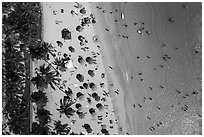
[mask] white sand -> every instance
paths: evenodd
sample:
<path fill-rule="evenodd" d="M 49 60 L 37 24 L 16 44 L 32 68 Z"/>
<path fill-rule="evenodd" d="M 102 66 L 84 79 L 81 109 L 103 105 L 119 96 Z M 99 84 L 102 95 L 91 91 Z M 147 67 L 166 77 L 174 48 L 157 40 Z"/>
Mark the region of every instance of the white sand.
<path fill-rule="evenodd" d="M 67 80 L 68 82 L 66 85 L 72 89 L 74 93 L 73 98 L 75 98 L 77 92 L 79 91 L 86 94 L 83 100 L 76 100 L 83 105 L 82 111 L 87 113 L 86 117 L 82 120 L 78 118 L 77 114 L 70 118 L 71 119 L 65 118 L 64 113 L 60 119 L 59 112 L 55 110 L 60 107 L 59 101 L 65 94 L 57 90 L 55 91 L 51 90 L 50 88 L 46 91 L 50 101 L 49 100 L 48 105 L 45 107 L 50 110 L 53 115 L 53 119 L 62 121 L 62 123 L 69 123 L 72 129 L 75 133 L 84 132 L 85 134 L 85 129 L 81 127 L 85 123 L 89 123 L 93 130 L 93 134 L 100 133 L 101 127 L 97 122 L 97 115 L 101 115 L 103 116 L 103 121 L 102 119 L 103 124 L 107 125 L 107 129 L 110 134 L 117 134 L 117 126 L 114 113 L 112 113 L 113 109 L 110 97 L 106 97 L 107 101 L 102 105 L 109 105 L 104 111 L 100 112 L 97 109 L 97 114 L 94 118 L 91 116 L 88 111 L 91 107 L 95 108 L 96 103 L 92 98 L 92 105 L 89 105 L 86 98 L 89 97 L 86 93 L 90 94 L 94 92 L 90 90 L 81 91 L 78 87 L 82 85 L 82 83 L 78 82 L 75 77 L 77 73 L 83 74 L 85 78 L 85 83 L 88 80 L 95 83 L 98 87 L 97 88 L 97 92 L 102 98 L 103 90 L 99 88 L 100 81 L 105 83 L 104 91 L 108 91 L 107 79 L 99 79 L 104 69 L 101 57 L 99 55 L 96 59 L 97 65 L 91 65 L 87 67 L 80 65 L 77 60 L 80 54 L 84 59 L 88 56 L 92 56 L 92 52 L 100 52 L 97 46 L 99 44 L 91 42 L 94 35 L 93 28 L 92 26 L 86 27 L 83 32 L 80 33 L 75 30 L 76 26 L 80 24 L 80 20 L 81 15 L 73 17 L 70 13 L 71 9 L 74 9 L 79 13 L 74 7 L 74 3 L 43 3 L 43 14 L 44 18 L 43 29 L 43 39 L 47 42 L 51 43 L 59 51 L 63 54 L 64 53 L 71 54 L 71 58 L 73 67 L 69 68 L 66 72 L 62 73 L 62 80 Z M 81 35 L 83 36 L 90 42 L 86 45 L 89 47 L 89 51 L 85 52 L 80 49 L 82 47 L 79 45 L 78 36 Z M 61 30 L 64 28 L 68 28 L 72 33 L 72 39 L 64 41 L 61 37 Z M 96 71 L 96 75 L 93 79 L 86 73 L 90 69 L 95 69 L 98 65 L 98 70 Z M 87 14 L 84 16 L 89 16 L 90 12 L 89 3 L 80 3 L 86 8 Z M 76 53 L 72 53 L 68 51 L 68 46 L 74 46 Z M 63 42 L 63 48 L 58 48 L 56 42 L 58 40 Z M 114 128 L 109 130 L 109 120 L 113 120 L 113 124 Z M 64 9 L 65 14 L 60 13 L 60 9 Z M 75 124 L 71 124 L 71 120 L 77 120 Z M 56 10 L 57 15 L 53 15 L 53 10 Z M 56 20 L 63 23 L 56 24 Z M 105 116 L 105 112 L 109 112 L 106 118 Z M 37 62 L 39 63 L 34 65 L 37 66 L 43 62 Z M 76 109 L 74 104 L 72 108 Z M 77 66 L 77 69 L 73 68 Z"/>

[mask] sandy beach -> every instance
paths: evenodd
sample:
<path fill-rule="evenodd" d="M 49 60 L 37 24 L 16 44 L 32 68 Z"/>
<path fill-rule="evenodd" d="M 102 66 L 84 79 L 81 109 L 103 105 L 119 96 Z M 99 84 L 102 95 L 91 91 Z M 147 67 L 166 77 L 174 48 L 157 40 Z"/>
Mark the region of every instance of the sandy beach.
<path fill-rule="evenodd" d="M 66 53 L 70 54 L 71 56 L 72 65 L 70 67 L 66 72 L 62 74 L 62 79 L 69 81 L 66 86 L 71 88 L 75 94 L 71 95 L 75 98 L 77 91 L 81 90 L 81 92 L 85 94 L 83 99 L 76 102 L 83 104 L 83 109 L 81 110 L 85 113 L 90 113 L 87 111 L 92 107 L 96 107 L 94 106 L 98 103 L 93 101 L 91 105 L 88 103 L 86 98 L 90 96 L 88 95 L 94 92 L 89 89 L 84 91 L 78 88 L 81 84 L 75 78 L 77 73 L 83 74 L 85 78 L 84 81 L 90 82 L 94 81 L 97 86 L 97 93 L 102 97 L 104 96 L 106 100 L 104 103 L 100 101 L 102 104 L 106 106 L 104 112 L 97 111 L 97 115 L 93 116 L 89 114 L 83 119 L 79 119 L 77 115 L 75 115 L 69 119 L 63 114 L 60 118 L 59 112 L 55 110 L 59 107 L 59 99 L 63 98 L 65 94 L 58 91 L 52 91 L 50 88 L 46 91 L 50 101 L 48 103 L 47 109 L 51 110 L 54 119 L 58 119 L 66 123 L 73 123 L 70 121 L 76 120 L 75 124 L 70 124 L 73 130 L 73 132 L 77 133 L 82 132 L 86 133 L 82 126 L 82 124 L 89 122 L 93 130 L 92 134 L 97 134 L 100 130 L 100 124 L 97 124 L 97 116 L 102 116 L 103 118 L 102 122 L 105 127 L 107 127 L 109 134 L 118 134 L 117 121 L 113 110 L 112 101 L 110 97 L 106 97 L 103 95 L 103 90 L 99 88 L 100 83 L 105 83 L 104 89 L 107 93 L 108 91 L 107 79 L 99 79 L 101 73 L 105 71 L 100 53 L 100 49 L 96 47 L 101 44 L 93 42 L 93 36 L 98 35 L 93 31 L 95 30 L 92 25 L 85 28 L 83 32 L 79 33 L 75 29 L 78 24 L 80 24 L 80 20 L 83 16 L 74 16 L 70 14 L 70 10 L 73 9 L 75 3 L 57 3 L 59 4 L 51 3 L 42 3 L 43 9 L 43 19 L 44 17 L 43 26 L 43 39 L 48 42 L 55 46 L 57 50 L 61 52 L 61 54 Z M 89 65 L 81 66 L 78 61 L 78 56 L 82 56 L 84 59 L 88 56 L 92 56 L 94 52 L 99 54 L 96 60 L 97 64 L 93 65 Z M 85 36 L 89 43 L 87 46 L 89 48 L 86 52 L 81 49 L 77 39 L 79 34 Z M 72 33 L 72 39 L 70 40 L 64 41 L 61 36 L 61 30 L 64 28 L 69 28 Z M 92 79 L 85 71 L 96 69 L 97 67 L 97 72 Z M 92 13 L 88 3 L 82 3 L 83 6 L 86 7 L 86 12 L 88 12 L 84 16 L 88 16 Z M 63 48 L 57 47 L 56 41 L 63 41 Z M 53 11 L 59 11 L 63 8 L 65 12 L 64 14 L 56 12 L 57 16 L 53 15 Z M 72 45 L 76 52 L 72 54 L 67 48 Z M 113 129 L 109 129 L 109 123 L 109 119 L 113 121 Z M 34 65 L 37 66 L 43 62 L 39 62 Z M 73 21 L 67 20 L 69 18 Z M 53 35 L 46 35 L 51 34 Z"/>
<path fill-rule="evenodd" d="M 201 8 L 199 3 L 195 4 L 183 3 L 114 3 L 81 3 L 87 12 L 81 15 L 80 10 L 74 7 L 77 3 L 42 3 L 43 9 L 43 39 L 55 46 L 58 52 L 58 56 L 63 56 L 64 52 L 68 54 L 71 60 L 67 71 L 62 73 L 62 80 L 68 80 L 64 88 L 70 87 L 73 92 L 73 97 L 83 106 L 80 111 L 87 114 L 81 120 L 77 114 L 68 119 L 64 114 L 60 117 L 59 113 L 56 109 L 60 106 L 59 101 L 65 94 L 61 92 L 48 89 L 46 91 L 49 98 L 48 106 L 46 106 L 53 114 L 53 119 L 60 120 L 64 123 L 69 123 L 73 132 L 77 133 L 81 132 L 88 134 L 84 128 L 81 126 L 85 123 L 89 123 L 94 131 L 89 134 L 102 134 L 100 129 L 107 129 L 111 135 L 116 134 L 179 134 L 182 130 L 175 130 L 181 125 L 184 113 L 188 117 L 192 117 L 200 121 L 201 118 L 197 115 L 201 113 L 201 72 L 201 34 L 201 20 L 198 20 L 201 14 Z M 91 13 L 97 22 L 84 27 L 82 32 L 76 31 L 76 26 L 80 24 L 83 17 L 90 17 Z M 98 102 L 107 107 L 102 111 L 96 110 L 96 115 L 89 115 L 89 109 L 95 107 Z M 87 61 L 82 65 L 78 62 L 79 55 L 83 58 L 92 57 L 97 62 L 90 65 Z M 90 89 L 79 89 L 84 82 L 89 83 L 94 82 L 97 88 L 95 91 Z M 65 28 L 68 28 L 72 35 L 70 40 L 64 40 L 61 35 L 61 31 Z M 91 105 L 86 101 L 94 91 L 101 97 L 99 102 L 92 99 Z M 81 46 L 79 40 L 79 35 L 83 36 L 88 42 Z M 76 74 L 82 74 L 84 78 L 83 82 L 79 82 L 76 78 Z M 82 92 L 84 95 L 82 99 L 76 98 L 77 92 Z M 97 116 L 103 117 L 102 124 L 97 124 Z M 91 77 L 87 72 L 94 69 L 95 76 Z M 75 51 L 74 53 L 69 50 L 70 46 L 74 47 Z M 97 36 L 98 41 L 93 41 L 93 36 Z M 62 48 L 57 44 L 57 40 L 62 43 Z M 105 83 L 104 87 L 100 89 L 100 83 Z M 38 62 L 33 66 L 38 66 L 43 62 Z M 105 78 L 101 78 L 101 73 L 105 73 Z M 69 12 L 74 9 L 73 15 Z M 188 112 L 183 109 L 187 106 Z M 194 54 L 196 49 L 199 54 Z M 111 119 L 114 124 L 109 124 Z M 109 95 L 103 95 L 104 91 Z M 93 55 L 97 54 L 97 57 L 93 57 Z M 103 97 L 107 101 L 102 101 Z M 74 119 L 75 124 L 71 124 Z M 197 95 L 192 94 L 196 91 Z"/>
<path fill-rule="evenodd" d="M 2 135 L 8 135 L 124 135 L 202 135 L 202 2 L 87 2 L 2 2 L 2 103 Z"/>

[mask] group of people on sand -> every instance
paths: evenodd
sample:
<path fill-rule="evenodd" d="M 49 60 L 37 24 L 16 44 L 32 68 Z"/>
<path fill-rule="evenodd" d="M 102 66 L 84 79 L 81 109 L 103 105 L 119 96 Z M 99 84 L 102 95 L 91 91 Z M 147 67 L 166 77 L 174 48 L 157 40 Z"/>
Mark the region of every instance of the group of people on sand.
<path fill-rule="evenodd" d="M 83 106 L 84 105 L 79 102 L 76 103 L 75 106 L 77 110 L 76 112 L 80 119 L 84 119 L 85 118 L 87 114 L 89 114 L 93 117 L 97 115 L 98 111 L 100 114 L 100 112 L 108 110 L 106 113 L 108 113 L 109 109 L 107 104 L 102 104 L 107 102 L 106 96 L 107 97 L 109 97 L 108 93 L 104 90 L 104 93 L 100 95 L 100 94 L 97 93 L 98 86 L 93 82 L 85 82 L 85 79 L 83 74 L 76 74 L 76 78 L 79 82 L 84 84 L 80 87 L 81 91 L 76 94 L 78 99 L 80 100 L 84 98 L 86 93 L 82 92 L 85 90 L 90 90 L 94 93 L 88 95 L 86 99 L 90 106 L 90 107 L 87 112 L 83 112 Z M 96 23 L 96 20 L 93 14 L 87 15 L 88 12 L 87 12 L 85 7 L 81 4 L 77 2 L 75 2 L 74 9 L 71 9 L 70 13 L 74 19 L 75 16 L 80 17 L 80 24 L 77 25 L 75 29 L 79 34 L 77 38 L 78 38 L 81 49 L 85 51 L 85 47 L 90 43 L 85 37 L 82 32 L 88 27 L 91 25 Z M 82 66 L 86 66 L 90 65 L 97 64 L 95 59 L 93 59 L 97 56 L 94 53 L 94 57 L 87 56 L 89 57 L 83 58 L 80 54 L 77 59 L 79 64 Z M 81 125 L 86 131 L 89 134 L 95 134 L 93 131 L 92 126 L 87 123 L 85 123 Z M 95 72 L 98 68 L 94 70 L 90 68 L 87 72 L 89 76 L 93 78 L 95 76 Z M 104 134 L 108 135 L 109 133 L 107 129 L 103 126 L 102 126 L 101 133 Z M 94 35 L 92 41 L 97 44 L 99 39 L 97 35 Z M 102 117 L 101 116 L 98 120 L 101 126 L 105 124 Z M 74 48 L 72 46 L 68 48 L 71 52 L 75 52 Z M 92 106 L 92 101 L 96 101 L 96 105 Z M 109 123 L 111 128 L 114 128 L 113 123 Z M 104 87 L 104 82 L 101 86 L 101 88 Z M 106 75 L 103 73 L 101 73 L 105 76 L 102 77 L 103 79 Z M 88 47 L 88 45 L 86 49 L 90 48 Z M 100 54 L 96 54 L 98 55 L 100 55 Z M 99 134 L 99 133 L 95 133 L 97 134 Z"/>

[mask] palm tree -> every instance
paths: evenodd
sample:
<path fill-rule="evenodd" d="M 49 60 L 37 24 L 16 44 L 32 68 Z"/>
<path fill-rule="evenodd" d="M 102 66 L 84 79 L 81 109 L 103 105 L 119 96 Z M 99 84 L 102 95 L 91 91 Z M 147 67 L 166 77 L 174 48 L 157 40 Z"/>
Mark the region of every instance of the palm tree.
<path fill-rule="evenodd" d="M 32 133 L 30 134 L 37 135 L 49 135 L 50 132 L 52 132 L 49 126 L 47 125 L 38 124 L 37 122 L 33 122 L 32 125 Z"/>
<path fill-rule="evenodd" d="M 63 58 L 57 57 L 59 58 L 55 58 L 54 62 L 52 64 L 57 66 L 57 70 L 58 68 L 60 71 L 65 72 L 67 69 L 66 64 L 68 63 L 69 59 L 70 58 Z"/>
<path fill-rule="evenodd" d="M 55 126 L 54 129 L 55 130 L 57 135 L 67 135 L 69 133 L 71 129 L 68 125 L 69 124 L 62 124 L 61 121 L 57 120 L 59 121 L 55 121 L 54 126 Z"/>
<path fill-rule="evenodd" d="M 46 93 L 42 93 L 44 92 L 40 90 L 37 92 L 33 92 L 31 96 L 31 100 L 36 103 L 36 104 L 38 108 L 42 108 L 46 106 L 46 104 L 48 101 L 48 96 L 47 98 Z"/>
<path fill-rule="evenodd" d="M 51 117 L 49 116 L 53 115 L 49 112 L 51 111 L 45 110 L 47 109 L 41 108 L 42 109 L 37 108 L 37 117 L 39 121 L 40 125 L 44 125 L 48 124 L 51 120 Z"/>
<path fill-rule="evenodd" d="M 7 115 L 7 122 L 10 131 L 16 134 L 29 134 L 30 130 L 29 121 L 30 115 L 29 111 L 30 95 L 30 59 L 31 53 L 36 54 L 36 51 L 40 51 L 41 53 L 52 52 L 50 45 L 44 42 L 41 42 L 41 25 L 41 10 L 40 3 L 22 2 L 3 2 L 2 5 L 3 15 L 2 24 L 3 40 L 2 44 L 3 48 L 3 92 L 5 96 L 6 102 L 3 108 L 4 108 L 3 112 Z M 37 85 L 39 85 L 45 82 L 44 86 L 51 83 L 50 81 L 54 81 L 52 76 L 49 82 L 48 78 L 51 74 L 47 76 L 38 77 L 42 75 L 40 73 L 36 79 L 41 78 L 41 83 Z M 35 50 L 32 52 L 32 48 L 37 45 L 41 45 L 38 47 L 44 47 L 40 50 Z M 45 56 L 41 55 L 39 56 L 33 56 L 37 58 L 42 58 Z M 28 122 L 26 125 L 24 121 Z"/>
<path fill-rule="evenodd" d="M 55 53 L 53 52 L 56 52 L 56 48 L 55 50 L 54 47 L 50 44 L 46 42 L 42 41 L 37 41 L 36 43 L 31 46 L 29 46 L 29 50 L 32 60 L 49 60 L 49 54 L 50 54 L 54 57 L 55 57 Z"/>
<path fill-rule="evenodd" d="M 68 96 L 64 96 L 63 101 L 61 98 L 60 101 L 60 109 L 56 109 L 61 113 L 59 114 L 65 114 L 69 119 L 71 115 L 72 117 L 73 115 L 76 111 L 70 107 L 77 101 L 75 99 L 74 101 Z M 61 115 L 60 116 L 61 118 Z"/>
<path fill-rule="evenodd" d="M 59 72 L 58 74 L 57 72 L 52 70 L 50 65 L 49 64 L 46 68 L 45 65 L 45 64 L 42 65 L 38 68 L 40 69 L 36 71 L 37 76 L 33 77 L 32 80 L 31 80 L 33 84 L 37 86 L 38 89 L 42 88 L 41 89 L 43 90 L 48 87 L 48 83 L 50 85 L 53 90 L 55 90 L 55 89 L 54 85 L 58 87 L 59 84 L 61 80 L 58 76 L 59 76 Z"/>
<path fill-rule="evenodd" d="M 4 109 L 7 114 L 6 115 L 8 122 L 6 123 L 8 126 L 10 131 L 11 131 L 15 134 L 29 134 L 29 128 L 28 128 L 30 123 L 29 122 L 30 117 L 29 116 L 29 105 L 24 102 L 20 102 L 22 101 L 18 99 L 20 98 L 13 97 L 11 96 L 8 100 L 7 104 L 6 104 Z"/>

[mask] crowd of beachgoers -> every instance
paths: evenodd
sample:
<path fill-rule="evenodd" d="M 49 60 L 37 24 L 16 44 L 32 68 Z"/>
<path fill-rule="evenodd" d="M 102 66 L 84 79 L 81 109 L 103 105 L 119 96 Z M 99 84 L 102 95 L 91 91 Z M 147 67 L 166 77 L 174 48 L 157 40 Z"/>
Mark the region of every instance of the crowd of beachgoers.
<path fill-rule="evenodd" d="M 47 42 L 38 41 L 36 45 L 29 47 L 30 57 L 32 58 L 33 71 L 30 77 L 32 83 L 31 90 L 31 99 L 27 92 L 27 106 L 19 105 L 24 109 L 30 107 L 28 102 L 32 101 L 32 118 L 26 124 L 31 126 L 32 130 L 32 134 L 42 134 L 99 135 L 136 134 L 202 134 L 202 115 L 201 111 L 202 101 L 202 88 L 200 84 L 202 81 L 202 72 L 201 68 L 202 56 L 200 35 L 193 28 L 200 28 L 200 13 L 199 4 L 195 5 L 187 4 L 167 4 L 160 5 L 148 3 L 103 3 L 95 4 L 91 2 L 55 3 L 42 3 L 43 21 L 42 39 Z M 193 42 L 188 41 L 183 45 L 185 38 L 193 36 Z M 18 135 L 22 132 L 17 130 L 16 126 L 10 125 Z M 28 54 L 22 44 L 20 44 L 24 52 L 23 56 Z M 147 7 L 158 10 L 150 13 Z M 11 37 L 6 40 L 5 47 L 9 44 Z M 7 104 L 5 110 L 13 112 Z M 182 22 L 190 16 L 195 20 L 189 20 Z M 22 134 L 30 134 L 29 130 Z M 27 128 L 22 124 L 22 130 Z M 178 9 L 178 18 L 175 13 Z M 192 35 L 187 33 L 192 30 Z M 147 18 L 142 14 L 148 14 Z M 187 30 L 183 29 L 185 24 Z M 19 36 L 18 32 L 15 37 Z M 159 16 L 155 14 L 159 12 Z M 192 15 L 196 15 L 194 19 Z M 196 46 L 188 46 L 194 44 Z M 166 6 L 168 10 L 164 9 Z"/>
<path fill-rule="evenodd" d="M 53 119 L 57 117 L 64 123 L 69 124 L 71 130 L 70 134 L 118 134 L 117 118 L 115 117 L 114 110 L 112 104 L 110 95 L 108 89 L 108 84 L 106 79 L 106 75 L 103 67 L 103 63 L 101 59 L 101 46 L 99 43 L 99 37 L 93 33 L 89 32 L 83 33 L 88 29 L 92 29 L 93 32 L 93 26 L 97 21 L 94 16 L 89 10 L 90 10 L 87 2 L 85 6 L 76 2 L 72 8 L 73 9 L 67 8 L 68 9 L 60 8 L 53 8 L 53 3 L 44 3 L 44 6 L 52 10 L 53 21 L 57 27 L 63 24 L 63 20 L 77 20 L 81 23 L 77 24 L 74 24 L 71 29 L 67 28 L 59 29 L 60 33 L 60 39 L 56 39 L 54 43 L 50 43 L 55 47 L 55 52 L 48 58 L 55 63 L 53 63 L 57 70 L 60 70 L 61 74 L 62 87 L 59 87 L 66 92 L 63 93 L 64 97 L 60 98 L 62 96 L 56 97 L 56 94 L 47 94 L 51 97 L 50 102 L 55 103 L 57 109 L 53 110 L 55 107 L 51 106 L 48 101 L 48 109 L 56 114 Z M 58 15 L 62 15 L 65 14 L 70 14 L 71 18 L 66 19 L 58 17 Z M 35 62 L 35 67 L 43 62 Z M 56 102 L 53 102 L 52 97 L 56 99 Z M 67 112 L 64 112 L 64 107 L 67 108 Z M 34 110 L 37 110 L 36 105 L 34 105 Z M 88 35 L 92 35 L 91 38 L 87 38 Z M 46 18 L 44 21 L 46 22 Z M 37 111 L 33 114 L 37 113 Z"/>

